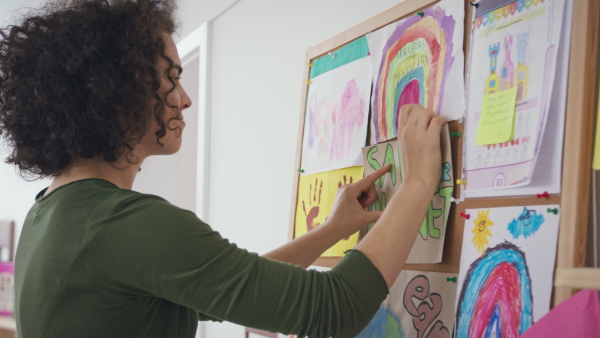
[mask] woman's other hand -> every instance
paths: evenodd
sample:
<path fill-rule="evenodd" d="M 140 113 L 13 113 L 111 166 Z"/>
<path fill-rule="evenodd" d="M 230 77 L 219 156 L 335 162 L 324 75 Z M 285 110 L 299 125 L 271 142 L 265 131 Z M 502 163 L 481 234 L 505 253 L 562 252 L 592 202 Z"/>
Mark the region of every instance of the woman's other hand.
<path fill-rule="evenodd" d="M 392 165 L 388 164 L 360 180 L 356 182 L 342 186 L 338 192 L 331 212 L 329 216 L 322 226 L 326 226 L 334 229 L 341 239 L 346 238 L 368 225 L 377 221 L 381 215 L 382 211 L 367 211 L 366 208 L 376 200 L 375 181 L 390 171 Z"/>
<path fill-rule="evenodd" d="M 442 126 L 447 122 L 445 118 L 419 105 L 412 104 L 410 105 L 404 105 L 401 109 L 400 123 L 398 133 L 398 139 L 402 162 L 403 178 L 403 182 L 412 181 L 418 182 L 433 193 L 441 178 L 442 164 L 440 140 L 440 134 Z"/>

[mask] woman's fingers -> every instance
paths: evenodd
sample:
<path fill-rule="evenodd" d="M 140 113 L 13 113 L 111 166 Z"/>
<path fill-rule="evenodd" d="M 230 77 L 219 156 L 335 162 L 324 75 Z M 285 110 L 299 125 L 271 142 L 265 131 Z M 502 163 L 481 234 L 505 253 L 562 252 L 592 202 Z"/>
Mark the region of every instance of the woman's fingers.
<path fill-rule="evenodd" d="M 441 116 L 435 116 L 431 121 L 429 125 L 428 131 L 434 134 L 438 134 L 441 132 L 441 128 L 447 123 L 447 119 L 445 117 Z"/>
<path fill-rule="evenodd" d="M 392 164 L 387 164 L 374 172 L 366 176 L 362 179 L 351 185 L 357 188 L 356 192 L 358 197 L 364 193 L 368 193 L 372 187 L 374 190 L 374 185 L 376 181 L 388 172 L 389 172 L 392 167 Z"/>

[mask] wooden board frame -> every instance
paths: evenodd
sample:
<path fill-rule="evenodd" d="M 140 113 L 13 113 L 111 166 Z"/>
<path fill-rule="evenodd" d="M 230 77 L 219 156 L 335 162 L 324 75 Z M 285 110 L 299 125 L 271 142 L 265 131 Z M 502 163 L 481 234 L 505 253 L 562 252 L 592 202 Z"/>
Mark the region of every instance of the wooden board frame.
<path fill-rule="evenodd" d="M 561 204 L 560 227 L 556 266 L 560 270 L 583 267 L 585 263 L 585 241 L 587 233 L 587 218 L 588 212 L 594 125 L 598 89 L 597 82 L 598 39 L 600 16 L 600 0 L 565 0 L 573 2 L 573 24 L 571 36 L 569 71 L 564 144 L 562 193 L 543 199 L 532 196 L 477 198 L 468 199 L 459 204 L 454 204 L 450 212 L 442 263 L 436 264 L 407 264 L 405 268 L 410 270 L 458 273 L 459 269 L 463 233 L 464 221 L 459 215 L 467 209 L 511 206 Z M 304 79 L 308 80 L 310 71 L 309 63 L 329 52 L 333 52 L 352 41 L 389 24 L 412 15 L 439 2 L 439 0 L 408 0 L 308 50 L 306 56 Z M 296 163 L 296 169 L 300 169 L 308 84 L 305 83 L 302 90 Z M 453 137 L 451 142 L 454 172 L 454 178 L 462 177 L 462 138 Z M 466 73 L 469 52 L 471 29 L 472 7 L 469 0 L 465 0 L 465 33 L 464 37 L 465 67 Z M 289 240 L 293 240 L 300 173 L 296 170 L 293 181 L 291 215 L 289 229 Z M 576 290 L 562 282 L 557 284 L 555 279 L 553 306 L 557 305 L 572 295 Z M 319 258 L 314 265 L 329 267 L 334 266 L 341 258 Z M 463 124 L 453 120 L 450 124 L 450 131 L 463 132 Z M 454 197 L 458 197 L 460 187 L 456 187 Z M 560 280 L 567 278 L 561 273 Z"/>

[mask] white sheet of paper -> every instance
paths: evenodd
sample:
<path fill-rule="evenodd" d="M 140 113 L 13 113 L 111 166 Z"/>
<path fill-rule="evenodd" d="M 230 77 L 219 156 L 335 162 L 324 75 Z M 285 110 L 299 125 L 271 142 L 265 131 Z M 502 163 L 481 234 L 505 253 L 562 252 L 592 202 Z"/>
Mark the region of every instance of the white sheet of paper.
<path fill-rule="evenodd" d="M 488 191 L 522 186 L 530 183 L 539 151 L 551 100 L 564 12 L 564 0 L 549 0 L 544 2 L 529 3 L 529 9 L 525 6 L 523 1 L 516 1 L 506 6 L 506 15 L 490 23 L 486 14 L 475 19 L 472 40 L 472 52 L 470 59 L 467 100 L 467 111 L 465 125 L 465 177 L 468 183 L 465 191 Z M 484 95 L 513 87 L 518 87 L 514 136 L 513 140 L 500 144 L 482 146 L 475 143 L 481 107 Z M 491 193 L 484 196 L 496 195 Z M 502 8 L 494 12 L 501 12 Z"/>
<path fill-rule="evenodd" d="M 418 103 L 452 120 L 463 117 L 465 109 L 464 104 L 464 54 L 463 50 L 464 22 L 464 0 L 442 0 L 431 8 L 425 9 L 423 17 L 415 15 L 391 24 L 367 35 L 373 63 L 373 85 L 371 131 L 371 144 L 383 142 L 396 137 L 400 108 L 403 104 Z"/>
<path fill-rule="evenodd" d="M 480 337 L 487 330 L 517 337 L 549 311 L 553 282 L 554 265 L 556 256 L 560 214 L 560 205 L 503 207 L 486 209 L 470 209 L 464 212 L 471 217 L 465 221 L 458 281 L 456 322 L 457 338 Z M 558 214 L 551 213 L 547 209 L 558 209 Z M 520 318 L 515 325 L 514 318 Z"/>
<path fill-rule="evenodd" d="M 365 146 L 367 134 L 372 71 L 372 65 L 369 57 L 365 57 L 342 66 L 313 78 L 308 90 L 301 167 L 307 175 L 362 165 L 362 154 L 361 149 Z"/>
<path fill-rule="evenodd" d="M 557 59 L 557 67 L 547 120 L 542 139 L 538 157 L 530 183 L 524 186 L 510 189 L 502 189 L 490 191 L 465 191 L 465 198 L 497 196 L 512 196 L 541 194 L 545 191 L 551 194 L 557 194 L 561 192 L 562 156 L 567 92 L 570 48 L 559 48 Z M 566 2 L 565 6 L 563 28 L 559 43 L 563 46 L 569 46 L 571 39 L 572 15 L 573 2 Z"/>

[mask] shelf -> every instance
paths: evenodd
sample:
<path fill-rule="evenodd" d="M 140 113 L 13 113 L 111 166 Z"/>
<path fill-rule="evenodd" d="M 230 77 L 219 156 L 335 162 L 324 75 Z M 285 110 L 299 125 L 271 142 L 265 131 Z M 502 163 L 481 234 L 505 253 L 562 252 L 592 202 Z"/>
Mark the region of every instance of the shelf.
<path fill-rule="evenodd" d="M 3 330 L 7 330 L 11 331 L 16 332 L 16 322 L 14 318 L 10 317 L 0 316 L 0 329 Z"/>

